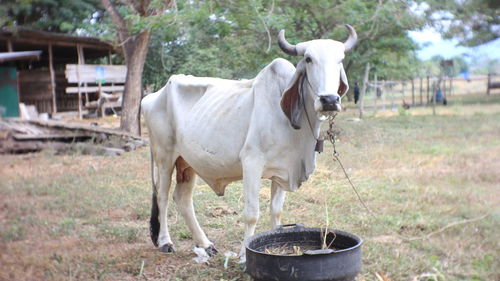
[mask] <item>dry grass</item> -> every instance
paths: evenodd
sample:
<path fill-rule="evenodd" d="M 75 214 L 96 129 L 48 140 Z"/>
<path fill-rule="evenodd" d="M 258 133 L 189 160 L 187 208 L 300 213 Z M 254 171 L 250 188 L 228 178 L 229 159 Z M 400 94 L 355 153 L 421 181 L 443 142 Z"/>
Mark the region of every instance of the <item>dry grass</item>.
<path fill-rule="evenodd" d="M 339 165 L 332 160 L 330 145 L 318 158 L 318 167 L 312 177 L 296 192 L 288 194 L 282 223 L 301 223 L 312 227 L 325 226 L 325 201 L 328 205 L 328 226 L 358 234 L 366 240 L 363 246 L 363 268 L 358 280 L 500 280 L 498 231 L 500 222 L 500 98 L 493 96 L 485 100 L 483 96 L 454 97 L 448 108 L 438 107 L 438 116 L 432 116 L 430 109 L 420 108 L 380 117 L 369 117 L 361 122 L 348 122 L 348 118 L 357 115 L 354 109 L 341 114 L 338 121 L 341 133 L 337 147 L 344 165 L 373 214 L 366 212 L 345 179 Z M 179 252 L 168 255 L 157 252 L 149 240 L 147 220 L 149 216 L 150 198 L 149 153 L 147 147 L 120 157 L 73 155 L 55 155 L 50 152 L 17 156 L 0 156 L 0 276 L 3 280 L 250 280 L 233 261 L 227 270 L 223 268 L 224 258 L 221 254 L 210 261 L 209 265 L 194 263 L 191 235 L 173 204 L 169 205 L 171 234 Z M 195 195 L 195 205 L 200 223 L 221 252 L 238 250 L 243 231 L 240 213 L 242 209 L 241 182 L 233 183 L 222 198 L 217 196 L 200 180 Z M 261 195 L 261 217 L 257 232 L 269 229 L 269 183 L 264 180 Z"/>

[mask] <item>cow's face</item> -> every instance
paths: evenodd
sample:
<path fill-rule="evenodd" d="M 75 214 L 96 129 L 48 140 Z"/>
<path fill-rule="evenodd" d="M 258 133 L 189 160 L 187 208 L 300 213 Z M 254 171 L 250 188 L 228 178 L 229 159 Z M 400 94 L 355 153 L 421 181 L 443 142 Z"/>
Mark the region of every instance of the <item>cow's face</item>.
<path fill-rule="evenodd" d="M 343 43 L 331 40 L 315 40 L 306 43 L 307 45 L 302 61 L 305 71 L 304 75 L 305 83 L 309 90 L 303 93 L 309 95 L 308 99 L 314 101 L 314 109 L 318 112 L 340 111 L 341 107 L 341 97 L 348 91 L 348 84 L 342 62 L 345 56 L 344 54 L 345 48 Z"/>
<path fill-rule="evenodd" d="M 282 97 L 281 104 L 281 108 L 290 121 L 293 128 L 299 129 L 304 102 L 312 101 L 315 111 L 322 113 L 326 113 L 341 110 L 341 97 L 348 91 L 348 83 L 342 62 L 346 53 L 352 51 L 357 39 L 357 35 L 354 29 L 350 25 L 345 25 L 349 32 L 349 37 L 345 43 L 332 40 L 321 39 L 300 43 L 296 45 L 292 45 L 285 40 L 284 31 L 280 31 L 278 42 L 281 49 L 286 53 L 290 55 L 299 56 L 303 57 L 297 65 L 296 71 Z"/>

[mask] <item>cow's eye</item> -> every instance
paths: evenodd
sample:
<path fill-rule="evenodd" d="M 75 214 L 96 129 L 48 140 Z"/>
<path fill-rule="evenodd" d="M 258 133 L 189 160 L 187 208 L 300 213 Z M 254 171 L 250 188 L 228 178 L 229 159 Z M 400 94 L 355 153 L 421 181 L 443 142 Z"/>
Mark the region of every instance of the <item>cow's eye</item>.
<path fill-rule="evenodd" d="M 306 62 L 308 63 L 312 62 L 312 59 L 310 57 L 306 57 Z"/>

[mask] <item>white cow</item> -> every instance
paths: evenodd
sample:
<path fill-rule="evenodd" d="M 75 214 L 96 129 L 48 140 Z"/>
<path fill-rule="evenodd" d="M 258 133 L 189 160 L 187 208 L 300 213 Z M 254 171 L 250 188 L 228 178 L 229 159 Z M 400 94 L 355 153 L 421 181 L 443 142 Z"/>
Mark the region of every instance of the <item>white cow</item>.
<path fill-rule="evenodd" d="M 273 227 L 279 225 L 286 191 L 295 191 L 315 169 L 315 147 L 319 133 L 322 114 L 340 110 L 341 97 L 348 89 L 348 83 L 342 63 L 345 53 L 353 49 L 357 39 L 356 31 L 346 24 L 350 36 L 345 43 L 331 40 L 314 40 L 292 45 L 285 40 L 283 29 L 279 35 L 279 47 L 288 54 L 303 57 L 295 67 L 285 59 L 275 59 L 252 80 L 239 81 L 178 75 L 172 76 L 164 87 L 157 92 L 144 97 L 141 104 L 150 136 L 153 176 L 153 197 L 150 226 L 152 242 L 163 252 L 173 252 L 174 248 L 168 229 L 167 206 L 172 174 L 176 168 L 176 185 L 173 196 L 179 210 L 187 224 L 197 245 L 206 249 L 209 254 L 216 253 L 216 249 L 201 228 L 195 216 L 192 198 L 196 175 L 200 176 L 218 195 L 222 196 L 228 183 L 243 179 L 244 193 L 244 204 L 245 240 L 253 234 L 259 217 L 259 192 L 261 179 L 271 179 L 271 219 Z M 244 242 L 239 256 L 244 259 Z"/>

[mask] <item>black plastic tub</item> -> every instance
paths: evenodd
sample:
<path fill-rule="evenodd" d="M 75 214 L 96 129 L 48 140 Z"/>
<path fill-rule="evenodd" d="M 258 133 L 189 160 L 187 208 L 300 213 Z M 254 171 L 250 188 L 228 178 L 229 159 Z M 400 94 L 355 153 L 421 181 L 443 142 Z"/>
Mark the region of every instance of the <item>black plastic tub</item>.
<path fill-rule="evenodd" d="M 353 234 L 338 230 L 329 229 L 326 236 L 326 245 L 330 245 L 329 248 L 321 250 L 324 237 L 325 229 L 317 228 L 307 228 L 301 225 L 285 225 L 277 229 L 257 234 L 249 238 L 246 244 L 246 272 L 256 280 L 260 281 L 275 280 L 285 281 L 290 280 L 323 280 L 346 281 L 354 280 L 361 268 L 361 245 L 364 240 Z M 286 247 L 294 245 L 299 250 L 294 253 L 281 254 L 280 251 L 271 250 Z M 308 249 L 319 249 L 317 250 L 306 250 Z"/>

